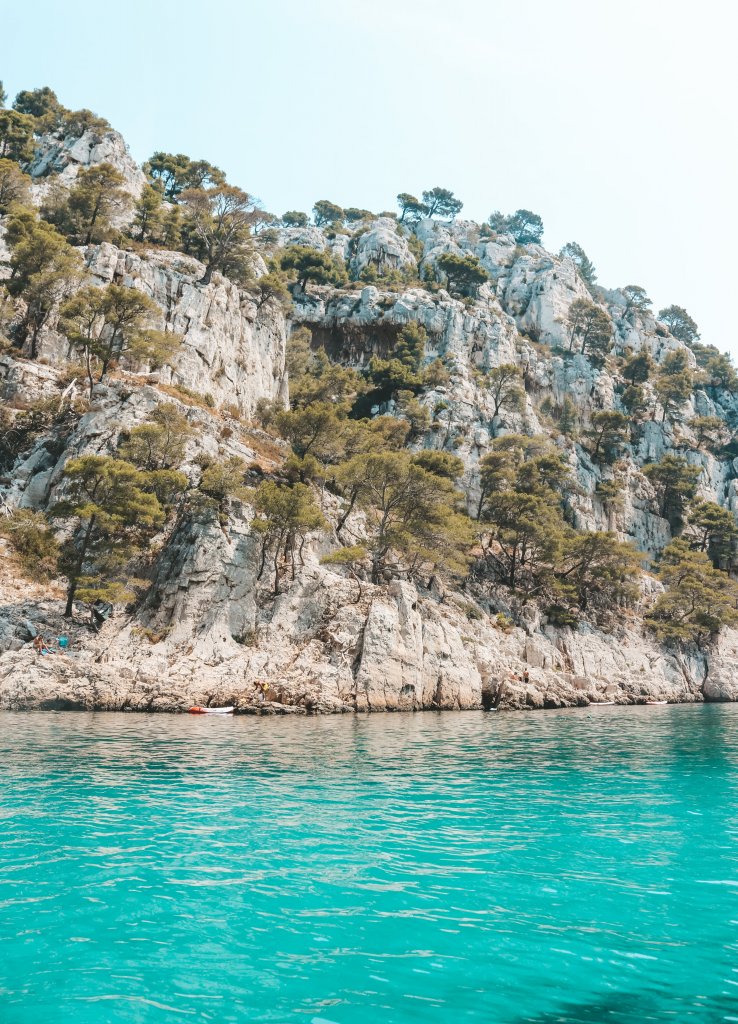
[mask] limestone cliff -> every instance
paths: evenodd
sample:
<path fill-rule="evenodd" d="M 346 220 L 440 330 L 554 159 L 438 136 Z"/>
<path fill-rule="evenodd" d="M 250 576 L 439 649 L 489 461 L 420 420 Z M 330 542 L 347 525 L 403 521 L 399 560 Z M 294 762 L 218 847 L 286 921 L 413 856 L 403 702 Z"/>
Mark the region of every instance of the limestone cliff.
<path fill-rule="evenodd" d="M 277 471 L 287 450 L 253 423 L 260 400 L 284 404 L 289 394 L 284 352 L 289 331 L 305 324 L 333 361 L 361 369 L 373 355 L 387 356 L 401 327 L 415 320 L 427 330 L 426 364 L 441 357 L 449 371 L 447 382 L 421 393 L 432 422 L 415 447 L 454 451 L 464 462 L 463 487 L 471 510 L 479 498 L 479 464 L 493 437 L 505 431 L 549 434 L 565 452 L 578 486 L 569 498 L 573 523 L 578 529 L 614 531 L 652 557 L 671 537 L 642 466 L 675 449 L 700 470 L 699 493 L 734 512 L 738 510 L 738 460 L 701 449 L 688 422 L 694 415 L 719 417 L 732 431 L 738 419 L 738 398 L 721 388 L 698 389 L 674 418 L 663 420 L 650 384 L 644 386 L 655 413 L 635 428 L 618 461 L 624 501 L 614 510 L 597 497 L 597 484 L 612 477 L 612 466 L 594 461 L 587 447 L 558 430 L 548 413 L 570 399 L 584 422 L 599 409 L 624 409 L 617 377 L 608 365 L 569 351 L 567 319 L 572 302 L 590 294 L 572 259 L 557 257 L 538 245 L 518 245 L 510 235 L 485 236 L 474 222 L 423 220 L 411 231 L 390 217 L 373 218 L 351 235 L 310 227 L 280 229 L 273 246 L 307 245 L 343 259 L 352 279 L 375 267 L 378 282 L 294 289 L 292 308 L 259 298 L 258 279 L 267 269 L 261 256 L 256 260 L 254 285 L 239 287 L 218 273 L 205 285 L 202 264 L 181 253 L 104 243 L 81 250 L 91 282 L 141 288 L 161 309 L 160 325 L 183 335 L 183 344 L 172 364 L 146 375 L 124 365 L 112 381 L 97 386 L 84 413 L 58 417 L 54 428 L 35 437 L 2 478 L 6 506 L 47 510 L 62 496 L 64 463 L 79 453 L 113 454 L 119 439 L 164 402 L 176 402 L 194 428 L 183 467 L 194 485 L 203 457 L 238 457 L 259 476 Z M 738 633 L 728 629 L 704 651 L 665 649 L 643 629 L 640 618 L 661 585 L 648 574 L 643 577 L 641 603 L 607 634 L 584 622 L 577 628 L 554 628 L 531 602 L 521 606 L 500 590 L 492 599 L 470 585 L 463 593 L 437 581 L 426 590 L 399 579 L 380 586 L 321 564 L 321 557 L 339 544 L 334 529 L 341 500 L 324 491 L 320 498 L 331 529 L 311 536 L 288 584 L 276 597 L 259 575 L 259 546 L 248 501 L 228 501 L 225 522 L 184 517 L 157 541 L 157 553 L 147 568 L 151 587 L 134 608 L 120 609 L 99 636 L 62 620 L 58 590 L 19 585 L 5 541 L 0 632 L 0 708 L 90 707 L 180 710 L 192 703 L 235 703 L 248 710 L 321 711 L 584 705 L 590 701 L 737 699 Z M 41 398 L 64 402 L 77 358 L 52 318 L 39 339 L 36 361 L 9 347 L 0 359 L 0 397 L 9 408 L 20 409 Z M 30 168 L 41 193 L 53 176 L 65 182 L 90 163 L 114 162 L 136 194 L 145 181 L 116 132 L 42 140 Z M 633 313 L 620 290 L 601 293 L 614 326 L 615 356 L 647 349 L 657 362 L 682 349 L 691 365 L 695 355 L 648 312 Z M 473 298 L 460 299 L 441 288 L 382 283 L 383 275 L 433 267 L 444 253 L 476 256 L 490 277 Z M 478 371 L 515 362 L 525 381 L 524 408 L 496 416 Z M 29 645 L 31 628 L 73 635 L 71 654 L 37 657 Z M 391 399 L 371 414 L 397 412 Z"/>

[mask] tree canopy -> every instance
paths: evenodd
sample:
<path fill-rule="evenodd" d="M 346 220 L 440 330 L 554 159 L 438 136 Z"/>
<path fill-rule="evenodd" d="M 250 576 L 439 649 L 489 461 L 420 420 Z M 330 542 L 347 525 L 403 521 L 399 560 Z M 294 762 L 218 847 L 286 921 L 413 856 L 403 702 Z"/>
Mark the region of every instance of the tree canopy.
<path fill-rule="evenodd" d="M 571 259 L 576 266 L 582 278 L 590 288 L 594 287 L 597 280 L 596 269 L 582 247 L 577 242 L 568 242 L 562 248 L 559 253 L 559 257 Z"/>
<path fill-rule="evenodd" d="M 109 235 L 115 216 L 126 211 L 132 205 L 132 196 L 123 188 L 125 177 L 109 163 L 104 162 L 80 170 L 67 196 L 58 191 L 46 209 L 48 217 L 74 244 L 87 245 L 105 240 Z"/>
<path fill-rule="evenodd" d="M 192 160 L 184 154 L 173 154 L 156 151 L 145 165 L 145 169 L 151 179 L 159 188 L 166 199 L 171 202 L 177 202 L 183 193 L 189 189 L 217 188 L 226 184 L 226 176 L 220 169 L 204 160 Z"/>
<path fill-rule="evenodd" d="M 318 200 L 313 207 L 313 213 L 314 221 L 316 226 L 321 226 L 333 223 L 342 224 L 344 217 L 344 209 L 329 200 Z"/>
<path fill-rule="evenodd" d="M 279 260 L 281 269 L 288 271 L 293 271 L 299 288 L 304 291 L 310 282 L 321 285 L 330 284 L 338 286 L 347 283 L 347 274 L 344 266 L 340 264 L 328 252 L 317 250 L 307 246 L 287 246 L 281 253 Z"/>
<path fill-rule="evenodd" d="M 676 539 L 663 550 L 660 561 L 658 575 L 667 588 L 666 592 L 659 596 L 646 621 L 661 641 L 696 643 L 700 646 L 718 633 L 723 626 L 734 625 L 738 622 L 738 585 L 725 574 L 715 569 L 704 551 L 691 549 L 686 539 Z"/>
<path fill-rule="evenodd" d="M 148 481 L 146 475 L 127 462 L 102 455 L 87 455 L 67 461 L 64 471 L 67 486 L 64 499 L 51 510 L 54 517 L 71 520 L 75 533 L 63 547 L 59 566 L 68 579 L 65 615 L 71 617 L 76 596 L 88 602 L 100 598 L 118 600 L 131 596 L 126 586 L 127 578 L 126 566 L 131 557 L 157 527 L 161 525 L 164 517 L 156 496 L 147 489 Z"/>
<path fill-rule="evenodd" d="M 666 325 L 673 337 L 677 338 L 685 343 L 690 345 L 700 338 L 697 324 L 684 308 L 677 305 L 672 305 L 659 311 L 658 317 L 660 321 Z"/>
<path fill-rule="evenodd" d="M 422 193 L 422 197 L 425 216 L 430 217 L 438 216 L 452 219 L 463 209 L 463 202 L 455 197 L 452 191 L 437 186 Z"/>
<path fill-rule="evenodd" d="M 609 316 L 603 308 L 587 299 L 581 298 L 574 301 L 570 306 L 568 318 L 569 335 L 570 335 L 569 352 L 578 343 L 581 355 L 589 353 L 594 356 L 602 358 L 610 350 L 612 343 L 612 324 Z"/>
<path fill-rule="evenodd" d="M 478 258 L 474 256 L 461 256 L 451 253 L 444 253 L 438 259 L 437 264 L 440 271 L 446 275 L 449 290 L 457 291 L 465 295 L 475 295 L 481 284 L 488 280 L 488 274 L 481 265 Z"/>
<path fill-rule="evenodd" d="M 659 462 L 643 466 L 643 473 L 655 487 L 659 501 L 659 510 L 661 515 L 668 519 L 672 527 L 679 525 L 687 503 L 694 495 L 701 471 L 700 467 L 692 465 L 682 456 L 669 453 L 663 456 Z"/>
<path fill-rule="evenodd" d="M 193 233 L 201 247 L 200 255 L 205 266 L 205 271 L 200 283 L 208 284 L 214 271 L 219 271 L 234 281 L 242 283 L 250 276 L 253 256 L 251 229 L 259 216 L 259 209 L 256 200 L 241 189 L 227 185 L 219 185 L 209 189 L 191 188 L 182 193 L 181 200 L 188 212 Z"/>
<path fill-rule="evenodd" d="M 525 209 L 520 209 L 509 215 L 505 215 L 498 211 L 494 211 L 487 220 L 493 230 L 499 233 L 510 233 L 519 245 L 532 244 L 541 244 L 544 228 L 542 218 L 537 214 Z"/>

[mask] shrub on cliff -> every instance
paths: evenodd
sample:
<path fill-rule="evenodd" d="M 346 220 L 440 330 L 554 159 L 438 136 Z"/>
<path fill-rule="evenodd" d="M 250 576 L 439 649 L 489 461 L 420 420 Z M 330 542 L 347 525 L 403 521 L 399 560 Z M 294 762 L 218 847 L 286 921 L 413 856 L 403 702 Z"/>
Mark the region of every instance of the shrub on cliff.
<path fill-rule="evenodd" d="M 6 213 L 15 205 L 23 205 L 29 200 L 29 188 L 31 181 L 30 177 L 22 172 L 15 161 L 7 159 L 0 159 L 0 214 Z"/>
<path fill-rule="evenodd" d="M 43 513 L 28 509 L 16 509 L 8 516 L 0 516 L 0 535 L 6 538 L 19 557 L 22 571 L 27 577 L 39 581 L 49 580 L 55 575 L 59 550 L 59 545 Z"/>

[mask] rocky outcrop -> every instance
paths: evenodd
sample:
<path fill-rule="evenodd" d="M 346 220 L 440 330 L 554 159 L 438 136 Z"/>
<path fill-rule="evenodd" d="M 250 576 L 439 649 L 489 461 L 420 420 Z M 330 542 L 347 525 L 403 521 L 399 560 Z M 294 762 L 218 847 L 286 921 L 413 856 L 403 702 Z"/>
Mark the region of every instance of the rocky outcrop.
<path fill-rule="evenodd" d="M 105 243 L 86 248 L 85 259 L 92 283 L 103 285 L 113 283 L 139 289 L 154 299 L 162 312 L 158 327 L 182 335 L 183 343 L 170 365 L 150 375 L 163 383 L 189 388 L 217 406 L 230 405 L 247 417 L 252 417 L 259 401 L 286 400 L 287 384 L 285 370 L 286 321 L 282 306 L 272 301 L 259 304 L 254 294 L 242 289 L 217 273 L 208 285 L 202 283 L 205 267 L 180 253 L 157 250 L 141 255 Z M 52 329 L 41 335 L 38 344 L 39 358 L 53 362 L 75 357 L 66 339 Z"/>
<path fill-rule="evenodd" d="M 109 163 L 121 173 L 125 181 L 124 187 L 135 197 L 139 195 L 146 180 L 144 173 L 132 158 L 123 137 L 115 130 L 90 128 L 79 135 L 68 135 L 52 134 L 42 136 L 37 142 L 33 158 L 27 168 L 28 173 L 42 186 L 52 180 L 66 184 L 72 184 L 80 169 L 103 163 Z"/>

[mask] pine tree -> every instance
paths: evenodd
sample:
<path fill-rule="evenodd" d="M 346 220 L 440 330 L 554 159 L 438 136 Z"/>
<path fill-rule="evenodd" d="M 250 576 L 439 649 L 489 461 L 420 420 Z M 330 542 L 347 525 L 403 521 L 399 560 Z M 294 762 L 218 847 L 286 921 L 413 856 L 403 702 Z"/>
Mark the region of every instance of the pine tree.
<path fill-rule="evenodd" d="M 205 264 L 205 271 L 200 283 L 208 285 L 214 272 L 218 271 L 238 283 L 244 283 L 250 275 L 253 257 L 253 244 L 251 238 L 251 229 L 258 218 L 258 207 L 255 199 L 242 190 L 229 185 L 221 185 L 212 189 L 192 188 L 183 193 L 181 199 L 188 212 L 190 226 L 202 249 L 202 260 Z"/>
<path fill-rule="evenodd" d="M 659 500 L 659 510 L 661 515 L 668 519 L 673 528 L 679 525 L 687 503 L 694 495 L 701 470 L 699 466 L 692 466 L 684 457 L 666 453 L 658 463 L 643 466 L 643 473 L 649 479 L 656 489 Z"/>
<path fill-rule="evenodd" d="M 80 170 L 67 198 L 49 211 L 49 217 L 74 243 L 87 245 L 105 240 L 110 234 L 114 217 L 124 212 L 130 207 L 132 199 L 122 186 L 126 183 L 124 176 L 109 163 L 102 163 Z"/>
<path fill-rule="evenodd" d="M 673 305 L 659 311 L 658 317 L 660 321 L 666 325 L 671 335 L 689 345 L 693 344 L 700 337 L 697 324 L 684 308 L 677 305 Z"/>
<path fill-rule="evenodd" d="M 585 355 L 588 350 L 597 356 L 601 357 L 607 354 L 612 344 L 612 325 L 608 314 L 598 305 L 586 299 L 577 299 L 571 305 L 568 316 L 568 323 L 570 334 L 569 352 L 573 349 L 575 343 L 579 343 L 581 355 Z"/>
<path fill-rule="evenodd" d="M 130 462 L 141 470 L 152 471 L 176 468 L 182 463 L 188 441 L 194 432 L 187 418 L 174 403 L 163 403 L 154 410 L 148 422 L 133 428 L 127 438 L 120 446 L 120 454 L 123 459 Z"/>
<path fill-rule="evenodd" d="M 478 258 L 474 256 L 461 257 L 451 253 L 444 253 L 438 258 L 437 265 L 439 270 L 446 275 L 449 290 L 455 290 L 464 295 L 472 296 L 477 294 L 479 287 L 488 280 L 488 275 L 480 263 Z"/>
<path fill-rule="evenodd" d="M 325 529 L 326 524 L 323 516 L 316 504 L 313 492 L 308 485 L 297 483 L 291 486 L 281 486 L 271 481 L 265 481 L 257 489 L 254 500 L 254 508 L 257 515 L 251 526 L 256 534 L 261 536 L 261 549 L 260 564 L 257 579 L 262 578 L 267 558 L 271 553 L 274 573 L 274 595 L 280 594 L 280 563 L 284 558 L 291 561 L 291 573 L 293 581 L 296 574 L 296 561 L 302 562 L 302 552 L 307 534 Z"/>
<path fill-rule="evenodd" d="M 467 550 L 473 540 L 468 519 L 455 511 L 459 496 L 448 479 L 427 471 L 405 452 L 359 454 L 340 467 L 335 477 L 351 508 L 358 506 L 365 511 L 367 537 L 365 544 L 370 553 L 372 568 L 372 582 L 377 583 L 388 576 L 404 576 L 414 579 L 437 568 L 462 573 L 467 565 Z"/>
<path fill-rule="evenodd" d="M 738 527 L 734 513 L 710 501 L 699 499 L 692 502 L 689 509 L 684 537 L 689 540 L 691 545 L 698 550 L 709 554 L 716 567 L 729 558 L 734 541 L 738 536 Z"/>
<path fill-rule="evenodd" d="M 646 621 L 661 641 L 696 643 L 699 647 L 720 631 L 723 626 L 734 625 L 738 622 L 738 585 L 725 574 L 715 569 L 704 552 L 690 549 L 688 542 L 678 538 L 665 548 L 661 556 L 658 575 L 667 588 L 666 593 L 660 595 Z"/>
<path fill-rule="evenodd" d="M 6 159 L 0 159 L 0 214 L 8 213 L 12 207 L 17 205 L 22 206 L 29 200 L 29 188 L 31 181 L 30 177 L 22 172 L 15 161 Z"/>
<path fill-rule="evenodd" d="M 17 162 L 24 162 L 30 160 L 33 155 L 33 139 L 35 128 L 35 121 L 32 116 L 12 110 L 0 109 L 0 158 L 8 159 Z"/>
<path fill-rule="evenodd" d="M 435 187 L 422 193 L 424 215 L 431 218 L 435 216 L 446 217 L 452 219 L 462 210 L 463 202 L 457 199 L 450 190 L 439 187 Z"/>
<path fill-rule="evenodd" d="M 606 461 L 610 462 L 617 458 L 620 449 L 627 439 L 629 427 L 629 419 L 624 415 L 616 411 L 604 410 L 593 414 L 591 427 L 587 433 L 594 446 L 591 453 L 593 460 L 597 461 L 600 456 Z"/>
<path fill-rule="evenodd" d="M 135 212 L 133 222 L 133 228 L 139 241 L 143 242 L 149 239 L 159 239 L 164 224 L 165 214 L 161 192 L 156 188 L 145 184 L 135 205 Z"/>
<path fill-rule="evenodd" d="M 81 289 L 61 307 L 60 326 L 67 334 L 71 343 L 84 356 L 89 386 L 92 394 L 95 368 L 99 370 L 98 382 L 103 380 L 112 364 L 125 357 L 157 366 L 171 358 L 181 343 L 181 336 L 152 329 L 151 322 L 160 315 L 159 307 L 150 297 L 138 289 L 112 284 L 103 289 L 91 286 Z"/>
<path fill-rule="evenodd" d="M 344 212 L 342 208 L 336 204 L 328 200 L 318 200 L 313 207 L 313 212 L 314 222 L 316 226 L 321 226 L 334 223 L 341 225 L 344 218 Z"/>
<path fill-rule="evenodd" d="M 574 242 L 565 243 L 558 255 L 563 258 L 568 258 L 572 260 L 576 266 L 582 278 L 589 288 L 593 288 L 597 280 L 596 270 L 593 264 L 581 246 Z"/>
<path fill-rule="evenodd" d="M 345 267 L 339 264 L 330 254 L 304 246 L 287 246 L 280 255 L 280 265 L 281 269 L 295 272 L 298 286 L 304 292 L 308 283 L 312 282 L 319 285 L 328 284 L 339 286 L 348 282 Z"/>
<path fill-rule="evenodd" d="M 106 456 L 88 455 L 67 461 L 64 471 L 67 488 L 65 498 L 52 509 L 52 517 L 70 520 L 75 527 L 74 535 L 63 547 L 59 567 L 68 580 L 65 616 L 71 617 L 76 596 L 87 602 L 100 597 L 110 600 L 131 598 L 125 586 L 127 562 L 155 528 L 163 523 L 163 514 L 156 496 L 147 491 L 147 477 L 129 463 Z"/>
<path fill-rule="evenodd" d="M 60 303 L 80 281 L 83 271 L 82 258 L 52 226 L 38 219 L 35 212 L 21 208 L 7 219 L 5 239 L 11 250 L 10 266 L 11 274 L 6 286 L 10 295 L 22 297 L 27 307 L 19 329 L 21 342 L 30 341 L 30 357 L 36 358 L 39 333 L 47 324 Z"/>
<path fill-rule="evenodd" d="M 507 407 L 510 411 L 518 411 L 524 404 L 525 394 L 522 386 L 522 375 L 516 364 L 503 364 L 488 371 L 483 380 L 485 389 L 492 399 L 493 407 L 493 419 L 497 417 L 503 407 Z"/>

